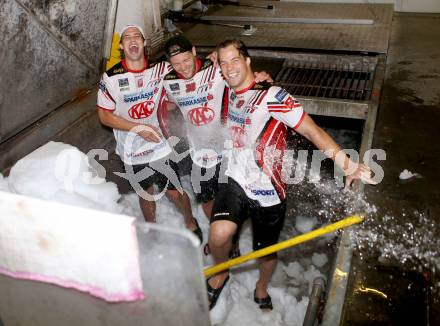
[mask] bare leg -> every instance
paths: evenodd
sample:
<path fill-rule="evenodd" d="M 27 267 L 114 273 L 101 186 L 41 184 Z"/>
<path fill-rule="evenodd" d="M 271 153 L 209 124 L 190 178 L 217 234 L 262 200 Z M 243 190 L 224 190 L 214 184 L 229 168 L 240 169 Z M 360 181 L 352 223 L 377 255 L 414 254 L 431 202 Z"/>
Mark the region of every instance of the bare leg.
<path fill-rule="evenodd" d="M 231 249 L 232 245 L 232 238 L 235 233 L 237 229 L 237 225 L 231 221 L 223 220 L 219 220 L 221 221 L 216 221 L 211 224 L 209 238 L 209 246 L 212 255 L 216 264 L 218 264 L 227 261 L 229 258 L 229 253 Z M 229 273 L 227 270 L 214 276 L 209 279 L 209 283 L 214 289 L 218 289 L 223 284 Z"/>
<path fill-rule="evenodd" d="M 256 284 L 256 298 L 264 298 L 268 296 L 267 289 L 272 276 L 277 264 L 277 254 L 272 254 L 267 256 L 266 256 L 259 259 L 259 263 L 260 277 Z"/>
<path fill-rule="evenodd" d="M 156 205 L 155 201 L 144 200 L 146 199 L 139 197 L 139 201 L 142 213 L 146 222 L 156 223 L 156 218 L 155 214 L 156 210 Z M 150 195 L 153 195 L 154 191 L 153 185 L 146 190 Z"/>
<path fill-rule="evenodd" d="M 205 203 L 202 203 L 202 208 L 205 214 L 209 221 L 211 218 L 212 214 L 212 210 L 214 202 L 214 200 L 211 200 Z"/>
<path fill-rule="evenodd" d="M 167 189 L 166 194 L 168 198 L 178 209 L 182 214 L 184 216 L 184 220 L 187 228 L 191 230 L 195 230 L 196 226 L 194 218 L 192 212 L 190 202 L 188 195 L 184 191 L 182 195 L 176 190 L 168 190 Z"/>

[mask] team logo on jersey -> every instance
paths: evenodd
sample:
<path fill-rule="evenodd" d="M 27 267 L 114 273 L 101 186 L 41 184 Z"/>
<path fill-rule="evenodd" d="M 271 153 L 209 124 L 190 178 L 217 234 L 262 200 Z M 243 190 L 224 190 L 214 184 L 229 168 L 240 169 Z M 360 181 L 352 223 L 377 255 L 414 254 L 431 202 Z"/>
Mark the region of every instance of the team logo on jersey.
<path fill-rule="evenodd" d="M 207 96 L 207 100 L 210 101 L 215 97 L 211 94 L 208 94 Z"/>
<path fill-rule="evenodd" d="M 238 101 L 236 105 L 237 108 L 241 108 L 245 102 L 242 98 L 241 100 Z"/>
<path fill-rule="evenodd" d="M 215 118 L 215 112 L 211 109 L 207 107 L 198 107 L 191 110 L 187 113 L 188 119 L 193 125 L 200 126 L 208 124 Z"/>
<path fill-rule="evenodd" d="M 285 98 L 288 93 L 285 89 L 281 89 L 275 96 L 275 97 L 280 103 Z"/>
<path fill-rule="evenodd" d="M 137 84 L 138 88 L 142 88 L 144 84 L 142 77 L 141 79 L 139 79 L 137 80 Z"/>
<path fill-rule="evenodd" d="M 132 106 L 128 111 L 129 116 L 133 119 L 141 119 L 148 118 L 154 111 L 155 104 L 154 101 L 145 101 L 140 103 L 139 103 Z"/>
<path fill-rule="evenodd" d="M 196 84 L 195 82 L 191 82 L 193 83 L 186 84 L 186 90 L 187 94 L 188 92 L 192 92 L 196 90 Z"/>
<path fill-rule="evenodd" d="M 244 146 L 245 134 L 245 130 L 242 128 L 238 126 L 231 126 L 229 129 L 232 137 L 233 145 L 234 148 L 239 148 Z"/>
<path fill-rule="evenodd" d="M 170 84 L 170 87 L 171 91 L 178 91 L 180 90 L 180 86 L 179 83 L 172 83 L 174 84 Z"/>
<path fill-rule="evenodd" d="M 295 101 L 290 95 L 289 98 L 284 102 L 286 106 L 290 108 L 291 109 L 296 108 L 301 106 L 300 102 Z"/>
<path fill-rule="evenodd" d="M 128 87 L 129 85 L 129 83 L 128 78 L 124 78 L 122 79 L 118 79 L 118 83 L 120 88 L 124 87 Z"/>

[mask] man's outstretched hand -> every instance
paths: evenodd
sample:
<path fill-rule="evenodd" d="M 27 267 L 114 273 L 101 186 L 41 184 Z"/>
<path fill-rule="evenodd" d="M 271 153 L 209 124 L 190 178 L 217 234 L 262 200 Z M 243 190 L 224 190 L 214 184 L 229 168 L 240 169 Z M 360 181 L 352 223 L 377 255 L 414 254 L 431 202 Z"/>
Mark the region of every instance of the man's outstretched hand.
<path fill-rule="evenodd" d="M 260 71 L 262 72 L 254 72 L 255 81 L 258 83 L 258 82 L 262 82 L 265 81 L 272 84 L 274 82 L 270 75 L 266 72 L 264 71 Z"/>
<path fill-rule="evenodd" d="M 148 125 L 141 125 L 141 129 L 137 131 L 137 134 L 143 138 L 147 141 L 152 142 L 159 143 L 161 139 L 161 133 L 159 128 L 152 125 L 146 124 Z"/>
<path fill-rule="evenodd" d="M 355 180 L 360 180 L 367 184 L 369 184 L 376 185 L 377 183 L 378 182 L 374 181 L 371 175 L 371 170 L 368 166 L 364 164 L 359 164 L 353 163 L 351 164 L 356 164 L 354 167 L 354 172 L 351 173 L 346 176 L 345 183 L 345 188 L 349 188 Z"/>

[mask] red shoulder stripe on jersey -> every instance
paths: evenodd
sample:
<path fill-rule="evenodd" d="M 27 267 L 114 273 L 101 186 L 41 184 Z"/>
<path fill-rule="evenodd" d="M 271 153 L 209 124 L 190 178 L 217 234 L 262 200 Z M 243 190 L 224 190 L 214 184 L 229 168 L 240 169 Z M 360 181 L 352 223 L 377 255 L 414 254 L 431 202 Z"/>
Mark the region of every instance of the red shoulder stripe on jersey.
<path fill-rule="evenodd" d="M 271 108 L 286 108 L 291 109 L 301 107 L 301 105 L 299 104 L 290 105 L 280 104 L 273 105 L 269 104 L 268 106 L 269 110 Z"/>
<path fill-rule="evenodd" d="M 267 110 L 271 113 L 288 113 L 292 111 L 289 109 L 284 110 L 276 109 L 269 110 L 271 109 Z"/>
<path fill-rule="evenodd" d="M 260 105 L 262 101 L 265 97 L 267 94 L 267 90 L 266 90 L 263 92 L 262 93 L 257 103 L 257 105 Z"/>
<path fill-rule="evenodd" d="M 154 68 L 155 68 L 154 71 L 154 79 L 157 79 L 159 76 L 159 71 L 161 70 L 162 62 L 158 63 Z"/>
<path fill-rule="evenodd" d="M 268 108 L 278 109 L 282 109 L 285 108 L 290 109 L 290 107 L 286 105 L 268 105 Z"/>
<path fill-rule="evenodd" d="M 111 109 L 105 108 L 101 106 L 97 105 L 97 108 L 103 110 L 112 112 L 116 109 Z"/>
<path fill-rule="evenodd" d="M 213 65 L 211 70 L 211 74 L 209 80 L 207 81 L 210 81 L 214 79 L 216 74 L 217 68 Z"/>
<path fill-rule="evenodd" d="M 247 106 L 252 106 L 254 102 L 256 97 L 257 97 L 258 93 L 259 92 L 252 92 L 251 96 L 250 96 L 248 101 L 247 102 Z M 237 92 L 236 94 L 238 94 Z"/>
<path fill-rule="evenodd" d="M 204 83 L 206 83 L 211 80 L 212 73 L 213 69 L 214 71 L 213 66 L 210 66 L 207 70 L 206 80 L 205 78 Z"/>
<path fill-rule="evenodd" d="M 162 76 L 163 75 L 165 70 L 165 66 L 166 66 L 164 62 L 162 62 L 161 71 L 160 72 L 160 76 Z"/>
<path fill-rule="evenodd" d="M 209 67 L 205 69 L 204 69 L 201 80 L 201 83 L 202 85 L 206 83 L 209 75 Z"/>
<path fill-rule="evenodd" d="M 200 82 L 202 85 L 209 81 L 209 75 L 211 74 L 211 70 L 212 66 L 209 66 L 203 69 L 203 75 L 201 79 L 200 77 Z"/>

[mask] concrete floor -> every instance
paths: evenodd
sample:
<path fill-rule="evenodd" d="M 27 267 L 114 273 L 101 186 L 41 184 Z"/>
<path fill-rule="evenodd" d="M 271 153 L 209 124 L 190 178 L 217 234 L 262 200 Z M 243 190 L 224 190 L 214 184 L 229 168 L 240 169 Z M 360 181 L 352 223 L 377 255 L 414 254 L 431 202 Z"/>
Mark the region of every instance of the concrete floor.
<path fill-rule="evenodd" d="M 390 43 L 387 60 L 386 77 L 382 94 L 373 142 L 373 147 L 385 150 L 388 158 L 380 163 L 384 170 L 384 179 L 379 185 L 372 187 L 367 186 L 365 192 L 369 201 L 377 206 L 378 210 L 376 225 L 386 227 L 383 219 L 384 215 L 394 216 L 400 225 L 409 222 L 415 223 L 420 213 L 425 215 L 433 222 L 433 234 L 438 235 L 440 231 L 440 189 L 438 185 L 440 178 L 439 160 L 440 152 L 436 139 L 439 135 L 440 107 L 440 91 L 438 87 L 440 80 L 440 15 L 395 14 L 393 19 Z M 430 266 L 420 267 L 421 262 L 408 261 L 404 265 L 393 259 L 378 264 L 376 255 L 362 260 L 358 251 L 354 258 L 354 269 L 352 285 L 348 292 L 344 322 L 344 325 L 440 325 L 439 286 L 429 289 L 430 284 L 439 282 L 438 272 L 429 272 Z M 373 295 L 363 294 L 358 291 L 359 286 L 375 288 L 389 295 L 386 300 Z M 403 182 L 399 182 L 399 173 L 405 169 L 419 173 L 422 177 Z M 437 245 L 433 250 L 438 251 Z"/>

